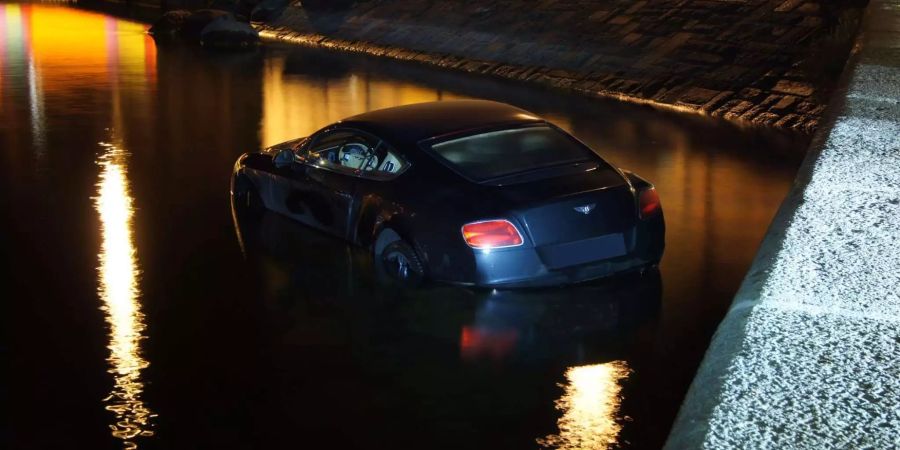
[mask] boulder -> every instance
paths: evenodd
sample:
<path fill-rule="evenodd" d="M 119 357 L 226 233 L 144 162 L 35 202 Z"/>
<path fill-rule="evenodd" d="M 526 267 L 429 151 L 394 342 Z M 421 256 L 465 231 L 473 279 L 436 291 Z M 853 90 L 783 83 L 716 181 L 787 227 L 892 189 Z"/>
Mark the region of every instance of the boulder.
<path fill-rule="evenodd" d="M 238 3 L 238 0 L 209 0 L 206 7 L 207 9 L 228 11 L 233 13 Z"/>
<path fill-rule="evenodd" d="M 235 21 L 233 15 L 227 11 L 208 9 L 201 9 L 193 12 L 185 19 L 178 34 L 184 38 L 196 42 L 200 40 L 201 34 L 205 28 L 213 22 L 222 19 Z"/>
<path fill-rule="evenodd" d="M 259 42 L 259 35 L 257 31 L 247 23 L 234 20 L 236 19 L 223 17 L 215 20 L 207 25 L 202 31 L 200 37 L 200 44 L 207 48 L 230 49 L 235 49 L 250 48 L 256 46 Z"/>
<path fill-rule="evenodd" d="M 260 2 L 260 0 L 237 0 L 233 11 L 235 15 L 239 20 L 244 21 L 249 21 L 253 10 Z"/>
<path fill-rule="evenodd" d="M 265 22 L 270 21 L 278 17 L 290 4 L 292 0 L 262 0 L 253 8 L 249 19 L 254 22 Z"/>
<path fill-rule="evenodd" d="M 354 0 L 301 0 L 301 4 L 304 9 L 311 11 L 331 11 L 347 9 L 354 4 Z"/>
<path fill-rule="evenodd" d="M 192 14 L 190 11 L 182 10 L 175 10 L 171 11 L 168 11 L 155 22 L 153 24 L 147 32 L 156 37 L 167 36 L 172 36 L 179 33 L 186 19 Z"/>

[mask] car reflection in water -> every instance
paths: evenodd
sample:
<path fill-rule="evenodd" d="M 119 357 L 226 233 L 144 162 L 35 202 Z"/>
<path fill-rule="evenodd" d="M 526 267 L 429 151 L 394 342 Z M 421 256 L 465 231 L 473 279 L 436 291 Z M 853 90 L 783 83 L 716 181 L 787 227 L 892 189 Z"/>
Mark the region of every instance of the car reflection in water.
<path fill-rule="evenodd" d="M 621 385 L 629 373 L 626 353 L 642 330 L 651 328 L 660 308 L 661 281 L 657 270 L 567 287 L 521 290 L 476 290 L 435 284 L 414 289 L 397 285 L 364 249 L 358 249 L 270 212 L 257 219 L 242 219 L 232 208 L 237 237 L 251 269 L 261 279 L 267 322 L 271 324 L 279 367 L 287 367 L 276 401 L 285 405 L 275 421 L 300 433 L 308 432 L 308 443 L 335 443 L 328 437 L 315 438 L 323 429 L 342 434 L 344 447 L 367 447 L 374 443 L 391 442 L 395 448 L 410 446 L 470 448 L 497 447 L 605 448 L 615 444 L 625 419 L 620 409 Z"/>

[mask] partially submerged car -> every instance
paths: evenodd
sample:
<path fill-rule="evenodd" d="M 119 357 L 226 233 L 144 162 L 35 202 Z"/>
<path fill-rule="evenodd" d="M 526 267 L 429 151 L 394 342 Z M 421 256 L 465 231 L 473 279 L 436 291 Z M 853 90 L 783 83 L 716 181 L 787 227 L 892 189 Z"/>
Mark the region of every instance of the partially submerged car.
<path fill-rule="evenodd" d="M 653 185 L 632 173 L 615 168 L 577 139 L 550 123 L 526 111 L 499 102 L 464 100 L 415 104 L 363 113 L 326 127 L 307 138 L 296 139 L 257 152 L 244 154 L 235 163 L 231 192 L 240 214 L 258 214 L 268 209 L 371 250 L 399 279 L 436 281 L 490 287 L 522 287 L 573 283 L 657 265 L 664 249 L 664 221 L 659 197 Z"/>

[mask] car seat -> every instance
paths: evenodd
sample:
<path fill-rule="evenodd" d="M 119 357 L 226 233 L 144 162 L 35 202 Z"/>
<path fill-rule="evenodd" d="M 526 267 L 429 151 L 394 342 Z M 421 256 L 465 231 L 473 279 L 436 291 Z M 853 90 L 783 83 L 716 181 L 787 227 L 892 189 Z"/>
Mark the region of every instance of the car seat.
<path fill-rule="evenodd" d="M 398 173 L 402 165 L 401 161 L 392 153 L 388 152 L 385 157 L 379 168 L 379 171 L 387 173 Z"/>

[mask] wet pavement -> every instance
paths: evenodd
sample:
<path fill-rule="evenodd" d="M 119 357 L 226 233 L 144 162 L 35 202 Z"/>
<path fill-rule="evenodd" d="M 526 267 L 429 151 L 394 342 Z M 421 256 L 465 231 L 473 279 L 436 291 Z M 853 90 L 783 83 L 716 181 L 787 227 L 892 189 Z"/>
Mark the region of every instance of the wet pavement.
<path fill-rule="evenodd" d="M 589 101 L 407 65 L 275 46 L 244 54 L 218 54 L 180 45 L 156 46 L 142 24 L 61 6 L 0 3 L 0 203 L 6 216 L 0 221 L 3 295 L 0 400 L 7 410 L 0 429 L 5 448 L 308 448 L 660 448 L 713 331 L 727 308 L 780 201 L 789 187 L 806 142 L 788 136 L 741 129 L 718 122 L 611 102 Z M 234 223 L 227 190 L 232 165 L 238 154 L 306 134 L 343 117 L 380 107 L 459 97 L 488 98 L 513 103 L 549 118 L 596 148 L 613 163 L 653 181 L 661 194 L 667 222 L 667 250 L 659 271 L 564 288 L 516 291 L 482 291 L 443 286 L 401 289 L 382 276 L 366 253 L 271 214 L 254 223 Z"/>

